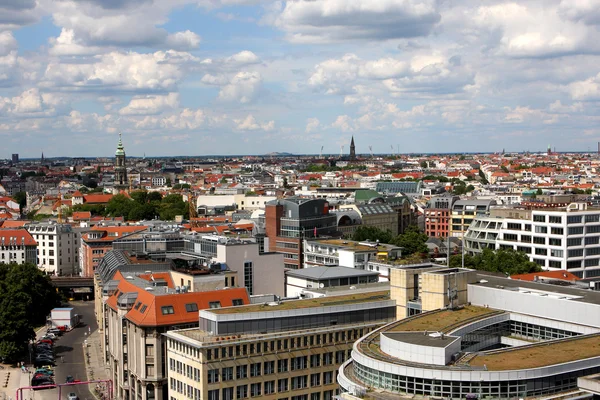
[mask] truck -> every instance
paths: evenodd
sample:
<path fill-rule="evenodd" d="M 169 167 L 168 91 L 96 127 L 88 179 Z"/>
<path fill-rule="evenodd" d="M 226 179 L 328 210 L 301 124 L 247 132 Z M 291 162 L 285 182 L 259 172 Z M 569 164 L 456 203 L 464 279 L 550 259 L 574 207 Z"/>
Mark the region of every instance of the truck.
<path fill-rule="evenodd" d="M 51 309 L 50 319 L 52 328 L 57 328 L 63 330 L 70 330 L 78 326 L 81 322 L 81 315 L 74 313 L 74 309 L 71 307 L 62 307 L 58 308 Z"/>

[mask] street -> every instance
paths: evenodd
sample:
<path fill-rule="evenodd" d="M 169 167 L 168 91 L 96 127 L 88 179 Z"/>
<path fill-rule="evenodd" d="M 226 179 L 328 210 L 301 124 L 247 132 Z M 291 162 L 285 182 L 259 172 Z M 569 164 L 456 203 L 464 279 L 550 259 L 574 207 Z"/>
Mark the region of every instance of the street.
<path fill-rule="evenodd" d="M 69 304 L 74 308 L 74 312 L 82 316 L 82 324 L 71 331 L 65 333 L 55 342 L 54 347 L 56 355 L 55 380 L 56 383 L 65 383 L 67 375 L 71 375 L 75 380 L 87 381 L 85 361 L 84 358 L 83 343 L 87 337 L 89 331 L 94 332 L 97 328 L 94 313 L 94 306 L 93 301 L 85 302 L 77 301 Z M 94 396 L 90 392 L 87 385 L 74 385 L 61 388 L 60 399 L 59 396 L 59 389 L 31 390 L 23 391 L 23 396 L 24 400 L 30 399 L 35 400 L 66 400 L 69 393 L 72 392 L 76 393 L 80 400 L 93 400 Z"/>

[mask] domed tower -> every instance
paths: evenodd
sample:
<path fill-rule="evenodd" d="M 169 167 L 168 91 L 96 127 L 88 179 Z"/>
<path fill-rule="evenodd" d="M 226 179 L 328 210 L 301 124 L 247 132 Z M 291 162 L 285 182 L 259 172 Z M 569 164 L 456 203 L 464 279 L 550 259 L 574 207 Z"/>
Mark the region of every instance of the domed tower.
<path fill-rule="evenodd" d="M 114 185 L 115 189 L 120 190 L 125 190 L 128 186 L 128 182 L 126 164 L 126 156 L 123 144 L 122 143 L 121 133 L 119 133 L 119 139 L 115 156 L 115 174 Z"/>

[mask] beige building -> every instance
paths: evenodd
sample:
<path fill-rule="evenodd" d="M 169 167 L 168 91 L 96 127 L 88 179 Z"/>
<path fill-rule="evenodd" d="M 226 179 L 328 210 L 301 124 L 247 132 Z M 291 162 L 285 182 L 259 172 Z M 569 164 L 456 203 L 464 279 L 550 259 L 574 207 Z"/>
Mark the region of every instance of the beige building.
<path fill-rule="evenodd" d="M 456 268 L 450 269 L 442 265 L 430 264 L 418 264 L 390 270 L 390 289 L 391 297 L 396 303 L 397 308 L 396 313 L 398 320 L 425 312 L 467 303 L 467 284 L 475 282 L 477 273 L 473 270 Z"/>
<path fill-rule="evenodd" d="M 338 393 L 337 370 L 349 358 L 354 341 L 395 318 L 395 307 L 387 291 L 303 300 L 297 300 L 267 305 L 263 304 L 217 310 L 205 310 L 200 313 L 200 328 L 166 332 L 170 400 L 227 400 L 251 398 L 272 399 L 290 398 L 297 400 L 330 400 Z"/>

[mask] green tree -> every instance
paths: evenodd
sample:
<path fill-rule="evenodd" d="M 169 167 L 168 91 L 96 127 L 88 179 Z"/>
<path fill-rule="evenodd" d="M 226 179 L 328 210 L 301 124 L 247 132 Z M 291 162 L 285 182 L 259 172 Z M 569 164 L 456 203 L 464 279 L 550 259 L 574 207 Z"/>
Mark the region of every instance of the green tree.
<path fill-rule="evenodd" d="M 117 217 L 121 216 L 123 217 L 127 217 L 132 209 L 135 205 L 134 201 L 123 194 L 119 194 L 112 197 L 110 201 L 106 204 L 106 212 L 108 216 Z"/>
<path fill-rule="evenodd" d="M 184 201 L 182 196 L 179 194 L 169 194 L 162 199 L 160 206 L 158 210 L 159 214 L 161 220 L 174 220 L 177 215 L 181 215 L 185 218 L 189 218 L 189 210 L 188 203 Z"/>
<path fill-rule="evenodd" d="M 159 192 L 153 191 L 148 193 L 148 198 L 147 196 L 148 201 L 152 202 L 156 201 L 160 202 L 162 199 L 162 194 Z"/>
<path fill-rule="evenodd" d="M 395 240 L 394 239 L 394 244 L 403 248 L 402 253 L 403 256 L 408 256 L 417 253 L 424 253 L 428 252 L 428 248 L 425 243 L 428 239 L 428 236 L 420 231 L 416 225 L 412 225 L 407 228 L 403 234 L 397 236 Z"/>
<path fill-rule="evenodd" d="M 26 206 L 27 201 L 27 197 L 26 193 L 21 191 L 12 196 L 13 200 L 19 204 L 20 213 L 21 212 L 23 212 L 23 210 Z"/>
<path fill-rule="evenodd" d="M 380 243 L 392 243 L 394 237 L 389 230 L 383 230 L 376 227 L 366 226 L 359 226 L 355 231 L 352 237 L 352 240 L 357 241 L 364 241 L 368 240 L 375 243 L 378 239 Z"/>
<path fill-rule="evenodd" d="M 542 189 L 540 188 L 539 187 L 536 191 L 536 195 L 542 195 L 543 193 Z"/>
<path fill-rule="evenodd" d="M 485 271 L 503 273 L 510 276 L 511 275 L 537 272 L 541 272 L 541 267 L 535 263 L 530 261 L 528 255 L 523 252 L 519 252 L 512 249 L 502 249 L 496 250 L 488 249 L 484 249 L 482 253 L 474 256 L 465 255 L 465 267 Z M 450 262 L 451 267 L 457 267 L 461 265 L 461 255 L 456 255 L 451 257 Z"/>
<path fill-rule="evenodd" d="M 506 173 L 509 173 L 509 171 L 507 167 L 503 165 L 502 167 L 501 165 L 501 170 Z"/>
<path fill-rule="evenodd" d="M 484 184 L 484 185 L 489 183 L 484 173 L 480 168 L 478 173 L 481 180 L 481 183 Z"/>
<path fill-rule="evenodd" d="M 421 168 L 426 169 L 428 168 L 428 162 L 424 160 L 420 162 L 420 164 Z"/>
<path fill-rule="evenodd" d="M 0 357 L 10 362 L 14 362 L 27 352 L 28 341 L 35 338 L 33 327 L 44 323 L 47 316 L 51 309 L 60 304 L 60 297 L 52 286 L 49 277 L 45 275 L 33 264 L 0 264 Z"/>
<path fill-rule="evenodd" d="M 139 191 L 134 191 L 130 193 L 130 197 L 135 201 L 140 204 L 146 204 L 148 201 L 148 192 L 144 190 L 137 190 Z"/>

